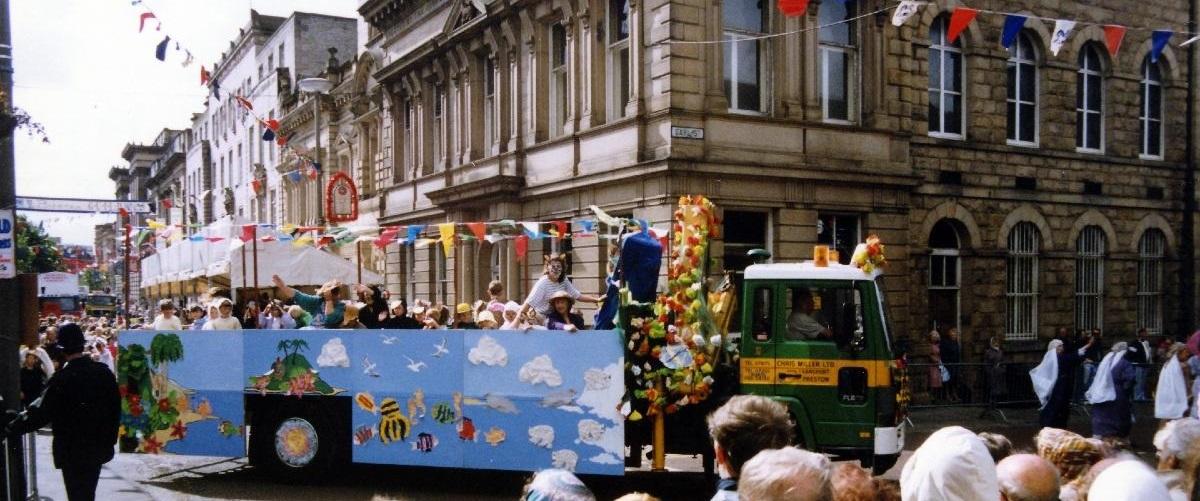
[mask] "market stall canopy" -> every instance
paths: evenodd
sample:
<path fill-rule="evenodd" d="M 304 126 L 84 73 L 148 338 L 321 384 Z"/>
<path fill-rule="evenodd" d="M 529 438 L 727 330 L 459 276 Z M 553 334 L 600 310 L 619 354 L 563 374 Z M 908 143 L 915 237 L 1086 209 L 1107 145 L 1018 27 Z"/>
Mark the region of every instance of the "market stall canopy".
<path fill-rule="evenodd" d="M 258 242 L 257 282 L 260 287 L 270 287 L 272 282 L 272 275 L 279 275 L 289 286 L 319 285 L 336 278 L 344 283 L 359 283 L 359 266 L 351 261 L 308 245 L 296 247 L 289 242 Z M 246 259 L 244 265 L 241 256 L 243 245 L 238 239 L 232 246 L 229 261 L 229 275 L 232 287 L 236 288 L 253 286 L 255 282 L 255 267 L 251 245 L 246 245 Z M 361 271 L 362 283 L 371 284 L 381 284 L 384 280 L 381 275 L 364 267 Z"/>

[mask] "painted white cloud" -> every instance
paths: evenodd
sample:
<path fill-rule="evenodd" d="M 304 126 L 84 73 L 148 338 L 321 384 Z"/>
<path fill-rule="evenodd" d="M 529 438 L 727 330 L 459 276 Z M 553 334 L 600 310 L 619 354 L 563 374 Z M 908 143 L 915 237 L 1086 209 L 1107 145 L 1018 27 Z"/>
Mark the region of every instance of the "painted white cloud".
<path fill-rule="evenodd" d="M 608 365 L 604 369 L 590 368 L 586 371 L 584 377 L 586 385 L 586 389 L 576 402 L 591 414 L 609 421 L 614 424 L 621 422 L 622 418 L 619 407 L 623 395 L 624 389 L 622 385 L 613 383 L 613 381 L 622 381 L 623 373 L 621 364 L 614 363 Z"/>
<path fill-rule="evenodd" d="M 571 450 L 567 450 L 560 450 L 552 452 L 552 461 L 553 467 L 573 472 L 575 470 L 578 459 L 578 454 Z"/>
<path fill-rule="evenodd" d="M 501 345 L 491 336 L 483 335 L 476 346 L 471 349 L 468 354 L 468 360 L 473 364 L 477 365 L 482 364 L 490 366 L 507 366 L 508 357 L 506 349 Z"/>
<path fill-rule="evenodd" d="M 550 425 L 536 425 L 528 429 L 529 438 L 530 442 L 539 447 L 550 449 L 552 449 L 555 435 L 554 430 Z"/>
<path fill-rule="evenodd" d="M 579 438 L 576 442 L 600 447 L 604 452 L 618 457 L 624 454 L 624 439 L 623 430 L 619 427 L 606 427 L 597 421 L 589 419 L 583 419 L 577 424 Z"/>
<path fill-rule="evenodd" d="M 347 351 L 340 338 L 334 337 L 322 346 L 321 352 L 317 359 L 317 365 L 320 367 L 341 367 L 346 368 L 350 367 L 350 360 L 348 356 Z"/>
<path fill-rule="evenodd" d="M 548 355 L 539 355 L 522 366 L 519 372 L 519 381 L 533 385 L 541 383 L 551 387 L 562 386 L 562 377 L 558 370 L 554 367 L 553 362 Z"/>

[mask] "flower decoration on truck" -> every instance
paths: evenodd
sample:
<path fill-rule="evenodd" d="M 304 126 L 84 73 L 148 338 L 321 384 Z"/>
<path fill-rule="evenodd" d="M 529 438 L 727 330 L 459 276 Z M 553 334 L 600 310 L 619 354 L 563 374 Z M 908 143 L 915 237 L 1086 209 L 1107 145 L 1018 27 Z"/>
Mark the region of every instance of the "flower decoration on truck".
<path fill-rule="evenodd" d="M 863 272 L 869 274 L 886 264 L 886 259 L 884 255 L 884 246 L 880 238 L 876 234 L 872 234 L 867 237 L 865 242 L 857 245 L 850 262 L 855 266 L 863 270 Z"/>
<path fill-rule="evenodd" d="M 627 345 L 627 375 L 635 381 L 628 396 L 633 402 L 626 417 L 636 421 L 642 417 L 642 409 L 650 417 L 662 412 L 673 413 L 683 406 L 696 404 L 706 399 L 711 391 L 715 359 L 724 340 L 712 321 L 704 288 L 709 239 L 715 236 L 717 222 L 713 204 L 703 196 L 685 196 L 680 198 L 674 217 L 668 273 L 668 292 L 659 295 L 653 304 L 634 303 L 629 296 L 628 289 L 622 291 L 623 316 Z"/>

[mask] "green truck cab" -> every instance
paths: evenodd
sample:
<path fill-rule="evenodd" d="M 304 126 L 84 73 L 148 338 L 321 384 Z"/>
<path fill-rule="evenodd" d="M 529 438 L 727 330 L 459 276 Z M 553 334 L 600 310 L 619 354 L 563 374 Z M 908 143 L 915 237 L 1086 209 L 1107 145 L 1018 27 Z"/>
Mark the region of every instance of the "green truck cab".
<path fill-rule="evenodd" d="M 904 409 L 896 400 L 902 390 L 891 343 L 879 269 L 868 273 L 857 267 L 832 263 L 824 267 L 805 262 L 782 264 L 756 264 L 745 268 L 742 297 L 739 379 L 741 393 L 768 396 L 786 405 L 795 419 L 797 443 L 804 448 L 844 458 L 857 458 L 880 474 L 895 464 L 904 445 Z"/>

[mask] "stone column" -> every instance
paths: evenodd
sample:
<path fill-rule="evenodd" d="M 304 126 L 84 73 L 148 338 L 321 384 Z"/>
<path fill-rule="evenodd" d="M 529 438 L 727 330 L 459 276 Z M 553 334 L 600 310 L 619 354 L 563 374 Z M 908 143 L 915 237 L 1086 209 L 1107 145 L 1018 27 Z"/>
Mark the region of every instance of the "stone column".
<path fill-rule="evenodd" d="M 598 82 L 601 90 L 605 88 L 603 81 L 597 82 L 595 78 L 595 60 L 597 47 L 590 24 L 589 10 L 583 10 L 578 17 L 578 23 L 580 30 L 580 36 L 578 46 L 578 72 L 576 73 L 578 85 L 574 86 L 578 89 L 578 130 L 582 130 L 592 127 L 594 98 Z"/>
<path fill-rule="evenodd" d="M 646 81 L 644 76 L 643 17 L 642 10 L 645 0 L 629 0 L 629 15 L 628 19 L 629 29 L 629 66 L 628 70 L 630 86 L 629 93 L 629 100 L 625 105 L 625 117 L 639 116 L 643 111 L 642 96 L 643 85 Z"/>

